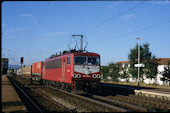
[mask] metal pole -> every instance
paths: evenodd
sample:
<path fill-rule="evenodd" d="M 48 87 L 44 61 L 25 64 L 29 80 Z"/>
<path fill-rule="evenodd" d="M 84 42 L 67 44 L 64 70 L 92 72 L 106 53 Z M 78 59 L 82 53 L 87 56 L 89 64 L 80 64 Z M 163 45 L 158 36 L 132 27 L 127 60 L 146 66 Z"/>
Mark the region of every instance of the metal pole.
<path fill-rule="evenodd" d="M 81 49 L 83 52 L 83 35 L 81 35 Z"/>
<path fill-rule="evenodd" d="M 139 38 L 138 49 L 138 64 L 140 64 L 140 40 Z M 140 73 L 140 67 L 138 67 L 138 90 L 139 88 L 139 79 L 140 75 L 139 77 Z"/>
<path fill-rule="evenodd" d="M 139 40 L 138 47 L 138 64 L 140 64 L 140 40 L 144 38 L 135 38 Z M 140 86 L 140 67 L 138 67 L 138 90 Z"/>

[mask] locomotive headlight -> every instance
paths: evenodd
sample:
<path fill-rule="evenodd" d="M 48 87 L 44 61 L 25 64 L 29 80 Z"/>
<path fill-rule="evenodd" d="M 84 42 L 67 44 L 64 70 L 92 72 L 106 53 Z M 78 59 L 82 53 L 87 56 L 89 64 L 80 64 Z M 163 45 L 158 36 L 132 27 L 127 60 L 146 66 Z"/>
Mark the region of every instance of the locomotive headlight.
<path fill-rule="evenodd" d="M 73 78 L 77 78 L 77 75 L 75 74 L 74 73 Z"/>
<path fill-rule="evenodd" d="M 97 78 L 100 78 L 100 74 L 99 75 L 98 73 Z"/>
<path fill-rule="evenodd" d="M 77 74 L 77 78 L 81 78 L 81 75 L 79 74 Z"/>
<path fill-rule="evenodd" d="M 96 78 L 96 74 L 93 74 L 92 77 L 95 78 Z"/>

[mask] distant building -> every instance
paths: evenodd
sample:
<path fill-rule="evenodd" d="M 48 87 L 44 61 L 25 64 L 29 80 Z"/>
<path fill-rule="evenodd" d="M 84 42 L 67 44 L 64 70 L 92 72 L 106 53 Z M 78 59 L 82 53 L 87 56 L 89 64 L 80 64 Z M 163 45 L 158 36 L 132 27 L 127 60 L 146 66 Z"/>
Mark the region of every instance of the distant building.
<path fill-rule="evenodd" d="M 1 58 L 1 76 L 3 74 L 7 74 L 8 66 L 8 58 Z"/>
<path fill-rule="evenodd" d="M 162 75 L 164 71 L 164 68 L 168 65 L 168 61 L 170 61 L 170 58 L 160 58 L 160 60 L 158 62 L 158 67 L 157 68 L 158 72 L 156 78 L 151 80 L 152 79 L 146 78 L 144 75 L 144 83 L 149 84 L 155 83 L 160 85 L 164 85 L 162 84 L 166 85 L 170 83 L 164 83 L 161 79 L 163 76 Z M 126 68 L 127 73 L 128 72 L 130 65 L 130 61 L 123 61 L 121 62 L 117 62 L 117 64 L 122 64 L 120 65 L 122 68 Z M 136 80 L 136 78 L 134 78 L 130 77 L 129 80 L 129 82 L 135 82 Z M 127 80 L 125 79 L 120 79 L 119 77 L 119 80 L 124 82 L 125 81 Z"/>

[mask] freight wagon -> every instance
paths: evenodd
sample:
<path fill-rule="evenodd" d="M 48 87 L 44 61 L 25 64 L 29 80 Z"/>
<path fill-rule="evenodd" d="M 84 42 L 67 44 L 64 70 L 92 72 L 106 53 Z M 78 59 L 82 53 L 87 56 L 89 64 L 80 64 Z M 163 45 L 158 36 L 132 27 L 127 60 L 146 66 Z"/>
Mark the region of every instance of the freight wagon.
<path fill-rule="evenodd" d="M 32 71 L 32 66 L 26 66 L 21 68 L 22 72 L 21 70 L 22 76 L 31 77 Z"/>
<path fill-rule="evenodd" d="M 40 62 L 32 63 L 32 80 L 39 81 L 42 79 L 42 69 L 43 63 L 41 60 Z"/>

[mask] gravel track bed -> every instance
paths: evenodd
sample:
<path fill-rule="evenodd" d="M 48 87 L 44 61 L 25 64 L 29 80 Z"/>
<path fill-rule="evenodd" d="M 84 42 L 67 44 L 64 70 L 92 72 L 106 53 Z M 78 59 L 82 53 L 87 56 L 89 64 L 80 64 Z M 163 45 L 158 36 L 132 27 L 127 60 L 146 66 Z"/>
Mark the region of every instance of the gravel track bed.
<path fill-rule="evenodd" d="M 117 88 L 116 85 L 112 87 L 112 86 L 110 83 L 107 87 L 107 85 L 102 85 L 102 94 L 99 94 L 99 95 L 109 98 L 121 101 L 135 105 L 147 108 L 148 109 L 153 109 L 157 111 L 155 112 L 170 112 L 170 101 L 162 99 L 150 97 L 139 95 L 135 95 L 133 90 L 135 89 L 132 88 L 126 89 L 126 87 L 122 87 L 122 85 L 120 88 L 119 84 Z"/>
<path fill-rule="evenodd" d="M 170 104 L 158 101 L 157 102 L 155 98 L 144 97 L 142 96 L 132 95 L 128 96 L 118 95 L 114 96 L 110 95 L 106 96 L 105 97 L 121 101 L 135 105 L 143 107 L 150 109 L 153 109 L 157 111 L 158 112 L 169 112 L 170 110 Z"/>
<path fill-rule="evenodd" d="M 18 83 L 21 82 L 22 84 L 20 84 L 20 85 L 24 91 L 26 93 L 27 93 L 28 96 L 41 108 L 43 112 L 65 112 L 65 110 L 59 106 L 50 101 L 46 98 L 45 98 L 41 95 L 39 94 L 27 87 L 24 87 L 27 85 L 21 85 L 24 84 L 25 84 L 31 83 L 26 79 L 17 78 Z M 41 85 L 37 83 L 36 86 L 44 87 L 42 86 Z M 30 84 L 28 85 L 32 86 Z"/>
<path fill-rule="evenodd" d="M 65 106 L 74 111 L 79 112 L 113 112 L 113 110 L 112 109 L 108 109 L 107 107 L 105 108 L 104 106 L 100 105 L 100 106 L 97 104 L 90 101 L 88 101 L 88 97 L 86 101 L 86 98 L 85 100 L 80 98 L 75 97 L 74 94 L 64 93 L 62 92 L 64 91 L 58 91 L 53 88 L 54 89 L 48 88 L 48 86 L 44 88 L 43 89 L 38 87 L 38 89 L 36 86 L 36 89 L 44 93 L 48 93 L 48 96 L 53 99 Z M 86 97 L 82 97 L 84 98 Z"/>
<path fill-rule="evenodd" d="M 101 96 L 112 99 L 128 103 L 134 105 L 146 108 L 152 110 L 156 110 L 156 112 L 169 112 L 170 110 L 170 103 L 169 101 L 155 98 L 142 96 L 138 95 L 134 95 L 132 89 L 128 90 L 128 89 L 123 90 L 124 92 L 120 92 L 120 88 L 119 91 L 116 91 L 116 90 L 112 91 L 113 89 L 110 87 L 108 88 L 113 92 L 108 92 L 104 90 L 102 90 Z M 76 112 L 110 112 L 108 111 L 114 112 L 101 106 L 100 107 L 94 104 L 87 101 L 76 98 L 74 96 L 68 95 L 54 88 L 44 85 L 43 86 L 36 82 L 32 85 L 29 86 L 36 88 L 35 89 L 45 94 L 48 94 L 49 97 L 54 100 L 65 106 L 70 109 L 71 109 Z M 21 82 L 24 82 L 25 80 L 25 83 L 30 84 L 30 81 L 27 79 L 23 79 L 22 77 Z M 130 91 L 130 94 L 127 94 L 129 93 L 124 91 Z M 104 88 L 107 89 L 107 87 L 106 86 L 102 88 Z M 124 94 L 125 93 L 125 95 L 121 95 L 119 94 Z M 120 105 L 119 107 L 121 107 Z"/>
<path fill-rule="evenodd" d="M 17 78 L 20 82 L 24 84 L 28 84 L 30 86 L 34 88 L 40 92 L 44 94 L 48 95 L 48 97 L 56 101 L 70 109 L 71 109 L 76 112 L 112 112 L 121 111 L 125 112 L 126 110 L 127 109 L 123 109 L 116 107 L 115 107 L 111 105 L 106 104 L 102 102 L 95 102 L 95 100 L 89 100 L 88 98 L 86 99 L 82 99 L 82 95 L 81 98 L 78 98 L 72 94 L 71 95 L 66 93 L 61 92 L 53 88 L 49 88 L 49 86 L 43 85 L 38 84 L 40 83 L 33 82 L 33 83 L 31 86 L 29 79 L 22 78 L 18 77 Z M 34 96 L 35 98 L 39 98 L 40 97 Z M 53 108 L 54 107 L 50 108 L 53 109 Z M 84 96 L 83 98 L 85 98 Z M 42 103 L 41 101 L 40 103 Z M 114 107 L 114 111 L 113 109 Z"/>

